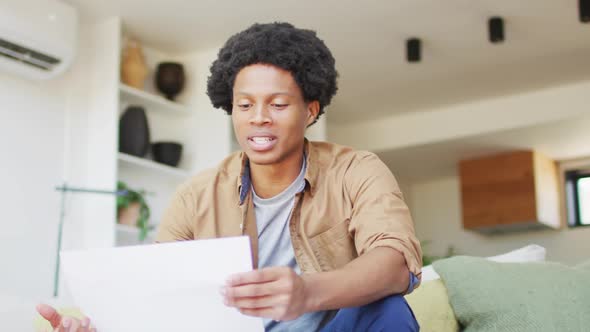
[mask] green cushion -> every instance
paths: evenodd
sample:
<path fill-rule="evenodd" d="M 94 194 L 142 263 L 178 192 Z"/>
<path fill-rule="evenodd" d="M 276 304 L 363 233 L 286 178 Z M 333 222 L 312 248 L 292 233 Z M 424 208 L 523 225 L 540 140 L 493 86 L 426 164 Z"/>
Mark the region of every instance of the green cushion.
<path fill-rule="evenodd" d="M 435 280 L 424 282 L 410 294 L 405 296 L 408 303 L 412 309 L 420 326 L 420 332 L 456 332 L 458 329 L 458 324 L 450 304 L 446 288 L 441 280 Z"/>
<path fill-rule="evenodd" d="M 583 262 L 577 265 L 576 268 L 585 270 L 590 271 L 590 260 Z"/>
<path fill-rule="evenodd" d="M 555 263 L 497 263 L 480 258 L 459 256 L 435 262 L 434 267 L 441 276 L 447 288 L 452 306 L 460 324 L 467 331 L 532 331 L 536 332 L 549 331 L 571 332 L 587 331 L 590 320 L 590 270 L 570 267 Z"/>

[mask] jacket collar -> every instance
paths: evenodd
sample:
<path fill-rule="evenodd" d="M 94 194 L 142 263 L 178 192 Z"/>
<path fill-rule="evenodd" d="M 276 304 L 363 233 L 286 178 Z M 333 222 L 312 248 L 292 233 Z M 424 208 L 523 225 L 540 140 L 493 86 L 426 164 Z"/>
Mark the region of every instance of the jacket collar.
<path fill-rule="evenodd" d="M 305 139 L 304 146 L 304 155 L 306 159 L 306 169 L 305 173 L 306 187 L 305 189 L 310 193 L 312 198 L 315 193 L 317 182 L 318 170 L 318 152 L 313 143 Z M 241 152 L 238 159 L 241 163 L 240 171 L 237 183 L 237 190 L 239 194 L 239 199 L 238 204 L 241 205 L 244 203 L 251 188 L 250 168 L 250 164 L 246 154 L 247 153 Z"/>

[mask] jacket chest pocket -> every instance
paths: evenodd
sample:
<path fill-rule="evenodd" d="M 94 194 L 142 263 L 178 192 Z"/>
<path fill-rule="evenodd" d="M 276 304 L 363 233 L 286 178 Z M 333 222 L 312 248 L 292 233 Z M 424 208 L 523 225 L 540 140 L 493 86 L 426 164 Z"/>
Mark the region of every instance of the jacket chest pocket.
<path fill-rule="evenodd" d="M 349 220 L 345 220 L 340 222 L 323 232 L 310 238 L 309 241 L 313 251 L 321 267 L 322 271 L 330 271 L 344 266 L 358 256 L 354 245 L 354 241 L 348 230 L 348 226 Z"/>

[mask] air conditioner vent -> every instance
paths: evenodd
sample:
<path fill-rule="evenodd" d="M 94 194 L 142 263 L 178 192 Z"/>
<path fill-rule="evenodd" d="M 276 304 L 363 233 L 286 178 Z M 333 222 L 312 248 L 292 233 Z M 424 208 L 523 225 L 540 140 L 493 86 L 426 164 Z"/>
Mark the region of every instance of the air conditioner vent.
<path fill-rule="evenodd" d="M 44 80 L 54 78 L 64 73 L 72 64 L 77 51 L 78 31 L 78 15 L 76 9 L 62 0 L 0 0 L 0 74 L 7 73 L 34 80 Z"/>
<path fill-rule="evenodd" d="M 52 71 L 55 67 L 61 63 L 61 61 L 54 57 L 37 51 L 0 38 L 0 56 L 3 56 L 7 58 L 27 64 L 46 71 Z"/>

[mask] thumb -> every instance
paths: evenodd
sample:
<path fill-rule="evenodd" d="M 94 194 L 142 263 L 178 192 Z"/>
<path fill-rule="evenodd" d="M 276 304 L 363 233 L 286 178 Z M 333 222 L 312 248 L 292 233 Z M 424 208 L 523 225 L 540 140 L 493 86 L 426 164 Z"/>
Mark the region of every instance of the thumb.
<path fill-rule="evenodd" d="M 50 323 L 53 328 L 58 328 L 61 322 L 62 317 L 61 316 L 54 308 L 48 305 L 44 304 L 39 304 L 36 308 L 40 315 Z"/>

